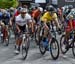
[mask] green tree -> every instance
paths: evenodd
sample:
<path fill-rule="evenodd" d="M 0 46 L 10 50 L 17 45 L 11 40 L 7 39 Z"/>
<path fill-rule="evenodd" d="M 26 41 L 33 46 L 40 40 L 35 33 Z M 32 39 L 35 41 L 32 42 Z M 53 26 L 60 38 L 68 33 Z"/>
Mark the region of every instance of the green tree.
<path fill-rule="evenodd" d="M 5 8 L 16 7 L 18 6 L 18 1 L 16 0 L 0 0 L 0 8 Z"/>

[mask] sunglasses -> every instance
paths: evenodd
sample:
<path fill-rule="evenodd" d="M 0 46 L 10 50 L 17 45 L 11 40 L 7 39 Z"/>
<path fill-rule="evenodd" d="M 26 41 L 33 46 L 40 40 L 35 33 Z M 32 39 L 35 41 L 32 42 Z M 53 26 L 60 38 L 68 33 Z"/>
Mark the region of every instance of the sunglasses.
<path fill-rule="evenodd" d="M 21 12 L 21 14 L 26 14 L 26 12 Z"/>

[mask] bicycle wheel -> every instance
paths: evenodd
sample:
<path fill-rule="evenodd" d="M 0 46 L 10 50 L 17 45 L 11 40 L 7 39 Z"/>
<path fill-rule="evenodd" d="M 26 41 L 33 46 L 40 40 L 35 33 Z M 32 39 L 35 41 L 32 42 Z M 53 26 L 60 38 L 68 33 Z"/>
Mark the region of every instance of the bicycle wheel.
<path fill-rule="evenodd" d="M 66 46 L 65 35 L 62 35 L 60 41 L 60 47 L 62 54 L 64 54 L 69 50 L 65 48 L 67 47 Z"/>
<path fill-rule="evenodd" d="M 25 38 L 22 44 L 22 56 L 24 60 L 27 58 L 28 51 L 29 47 L 29 38 L 27 38 L 29 37 Z"/>
<path fill-rule="evenodd" d="M 73 43 L 72 47 L 72 51 L 74 58 L 75 56 L 75 41 L 73 39 L 72 43 Z"/>
<path fill-rule="evenodd" d="M 50 44 L 50 52 L 53 59 L 56 60 L 59 56 L 59 46 L 58 41 L 54 38 L 52 38 L 52 40 Z"/>
<path fill-rule="evenodd" d="M 35 41 L 38 46 L 39 44 L 39 42 L 40 34 L 38 30 L 36 30 L 35 37 Z"/>
<path fill-rule="evenodd" d="M 40 38 L 39 49 L 42 55 L 44 55 L 46 53 L 46 49 L 43 44 L 43 43 L 42 39 L 43 41 L 42 37 Z"/>

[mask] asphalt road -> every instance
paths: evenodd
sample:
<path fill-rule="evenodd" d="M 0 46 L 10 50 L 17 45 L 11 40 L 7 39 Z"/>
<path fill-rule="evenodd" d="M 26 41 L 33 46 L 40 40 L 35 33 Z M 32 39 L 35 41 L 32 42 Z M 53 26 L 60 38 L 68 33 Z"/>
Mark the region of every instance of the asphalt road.
<path fill-rule="evenodd" d="M 15 41 L 12 37 L 10 40 L 10 43 L 8 47 L 2 46 L 4 45 L 0 43 L 0 64 L 75 64 L 75 60 L 72 53 L 71 48 L 65 55 L 61 54 L 61 53 L 60 51 L 60 55 L 58 59 L 56 60 L 52 60 L 51 56 L 49 52 L 45 52 L 47 53 L 43 56 L 41 54 L 39 50 L 39 49 L 38 45 L 37 47 L 34 41 L 31 41 L 30 47 L 27 59 L 26 60 L 22 60 L 22 56 L 21 53 L 22 53 L 21 51 L 19 55 L 15 55 L 14 52 L 15 48 L 14 50 L 14 45 Z M 56 38 L 59 40 L 61 39 L 59 38 L 60 36 Z M 12 36 L 13 38 L 13 35 Z"/>

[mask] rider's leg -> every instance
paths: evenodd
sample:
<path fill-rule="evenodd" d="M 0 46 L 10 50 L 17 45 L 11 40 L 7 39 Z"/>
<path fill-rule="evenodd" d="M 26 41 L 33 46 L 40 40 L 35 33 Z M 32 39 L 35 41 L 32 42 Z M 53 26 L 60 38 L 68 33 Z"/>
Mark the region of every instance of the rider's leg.
<path fill-rule="evenodd" d="M 8 32 L 7 27 L 3 26 L 2 28 L 3 38 L 5 41 L 8 40 Z"/>
<path fill-rule="evenodd" d="M 66 31 L 65 38 L 65 40 L 67 43 L 70 36 L 70 31 L 71 31 L 69 27 L 70 26 L 67 26 Z"/>
<path fill-rule="evenodd" d="M 21 44 L 20 45 L 21 41 L 20 42 L 21 38 L 17 37 L 16 40 L 16 50 L 17 52 L 15 53 L 19 53 L 20 52 L 20 48 Z"/>
<path fill-rule="evenodd" d="M 8 37 L 8 26 L 6 26 L 5 29 L 5 38 L 7 41 Z"/>
<path fill-rule="evenodd" d="M 48 36 L 49 30 L 46 28 L 44 28 L 43 32 L 44 36 L 43 34 L 44 38 L 45 40 Z M 50 29 L 50 23 L 47 23 L 48 28 Z"/>

